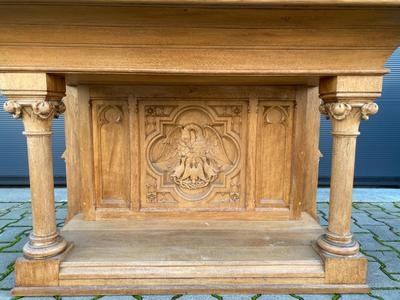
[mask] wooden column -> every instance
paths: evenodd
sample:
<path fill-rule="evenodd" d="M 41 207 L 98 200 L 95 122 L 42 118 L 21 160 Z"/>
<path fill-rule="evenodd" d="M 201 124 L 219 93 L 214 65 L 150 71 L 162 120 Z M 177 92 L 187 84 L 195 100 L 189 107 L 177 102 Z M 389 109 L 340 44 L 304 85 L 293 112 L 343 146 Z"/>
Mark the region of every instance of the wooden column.
<path fill-rule="evenodd" d="M 351 227 L 352 195 L 356 145 L 356 139 L 359 134 L 359 127 L 361 120 L 368 120 L 369 116 L 378 112 L 378 105 L 371 102 L 380 96 L 382 78 L 379 76 L 339 76 L 322 79 L 320 83 L 320 96 L 324 102 L 320 107 L 320 111 L 330 119 L 332 124 L 332 158 L 330 190 L 329 217 L 328 231 L 316 241 L 318 245 L 324 252 L 335 255 L 343 256 L 356 255 L 359 251 L 359 245 L 357 241 L 352 238 Z"/>
<path fill-rule="evenodd" d="M 52 157 L 51 137 L 52 131 L 52 120 L 64 112 L 65 106 L 61 100 L 65 93 L 65 85 L 63 77 L 51 76 L 44 74 L 22 74 L 0 74 L 0 89 L 7 99 L 4 105 L 4 110 L 10 113 L 16 118 L 22 118 L 24 125 L 24 134 L 27 138 L 30 184 L 32 199 L 32 220 L 33 230 L 23 250 L 23 254 L 29 258 L 41 259 L 57 255 L 66 249 L 67 243 L 59 234 L 56 227 Z"/>

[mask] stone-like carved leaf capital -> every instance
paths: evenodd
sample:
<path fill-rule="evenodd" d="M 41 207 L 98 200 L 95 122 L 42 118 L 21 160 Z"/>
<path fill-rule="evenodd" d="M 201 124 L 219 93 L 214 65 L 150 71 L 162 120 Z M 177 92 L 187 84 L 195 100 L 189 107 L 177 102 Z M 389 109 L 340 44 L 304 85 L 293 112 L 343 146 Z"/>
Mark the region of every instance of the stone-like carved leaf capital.
<path fill-rule="evenodd" d="M 54 103 L 42 100 L 36 101 L 31 104 L 21 104 L 13 100 L 9 100 L 4 103 L 4 110 L 7 112 L 12 114 L 14 118 L 22 118 L 23 108 L 26 107 L 31 107 L 33 114 L 42 119 L 47 119 L 51 117 L 58 118 L 65 110 L 65 105 L 62 101 L 60 102 Z"/>
<path fill-rule="evenodd" d="M 5 112 L 7 112 L 13 115 L 13 118 L 21 118 L 22 112 L 22 108 L 20 104 L 15 101 L 11 100 L 9 100 L 5 102 L 3 106 Z"/>
<path fill-rule="evenodd" d="M 336 120 L 343 120 L 350 114 L 353 109 L 355 109 L 358 115 L 363 120 L 368 120 L 370 115 L 373 115 L 377 113 L 379 108 L 377 104 L 372 102 L 361 104 L 358 103 L 354 104 L 339 102 L 333 103 L 327 103 L 321 104 L 320 109 L 320 113 L 327 115 L 328 118 L 333 118 Z"/>
<path fill-rule="evenodd" d="M 342 120 L 346 118 L 350 113 L 352 109 L 352 107 L 350 104 L 346 103 L 338 102 L 334 102 L 336 103 L 327 103 L 321 104 L 320 108 L 320 112 L 330 118 L 332 118 L 336 120 Z"/>
<path fill-rule="evenodd" d="M 372 103 L 367 103 L 362 106 L 361 109 L 361 118 L 364 120 L 368 120 L 370 115 L 373 115 L 377 113 L 379 109 L 378 105 L 376 103 L 370 102 Z"/>

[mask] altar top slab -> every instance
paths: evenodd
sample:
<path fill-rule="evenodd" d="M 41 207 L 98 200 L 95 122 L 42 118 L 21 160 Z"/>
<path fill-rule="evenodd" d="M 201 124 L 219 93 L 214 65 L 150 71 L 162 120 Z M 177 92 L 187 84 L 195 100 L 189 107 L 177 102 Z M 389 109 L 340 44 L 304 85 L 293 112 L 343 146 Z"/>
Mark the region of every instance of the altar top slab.
<path fill-rule="evenodd" d="M 400 0 L 110 0 L 72 0 L 68 1 L 62 0 L 45 1 L 41 0 L 15 0 L 13 1 L 3 1 L 4 4 L 8 2 L 11 4 L 20 3 L 29 4 L 38 3 L 42 4 L 42 3 L 74 4 L 80 3 L 83 4 L 103 4 L 107 5 L 124 4 L 158 4 L 173 5 L 177 4 L 182 5 L 233 5 L 278 6 L 372 6 L 387 7 L 396 6 L 400 7 Z"/>
<path fill-rule="evenodd" d="M 272 0 L 118 0 L 111 1 L 97 0 L 48 1 L 43 0 L 0 1 L 0 9 L 3 13 L 0 22 L 0 71 L 9 72 L 21 71 L 53 73 L 76 76 L 70 80 L 81 82 L 81 74 L 85 75 L 84 81 L 93 81 L 86 78 L 86 74 L 100 76 L 112 74 L 121 77 L 116 81 L 142 83 L 148 78 L 132 79 L 132 75 L 149 76 L 155 75 L 178 76 L 220 76 L 218 82 L 225 82 L 226 76 L 239 78 L 239 82 L 246 76 L 260 77 L 265 76 L 285 76 L 306 77 L 305 83 L 312 77 L 339 75 L 381 75 L 385 73 L 384 64 L 400 43 L 400 0 L 288 0 L 284 1 Z M 260 84 L 258 79 L 247 83 Z M 95 80 L 103 82 L 103 77 Z"/>

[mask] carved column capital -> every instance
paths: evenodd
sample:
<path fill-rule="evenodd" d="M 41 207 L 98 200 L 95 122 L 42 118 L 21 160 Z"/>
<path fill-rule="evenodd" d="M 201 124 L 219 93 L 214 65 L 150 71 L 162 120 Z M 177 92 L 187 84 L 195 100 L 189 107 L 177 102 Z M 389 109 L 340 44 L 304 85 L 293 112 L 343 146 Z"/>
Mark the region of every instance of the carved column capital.
<path fill-rule="evenodd" d="M 368 120 L 370 116 L 375 114 L 378 112 L 379 108 L 377 104 L 372 102 L 363 103 L 341 102 L 330 102 L 326 103 L 322 103 L 320 106 L 320 112 L 325 115 L 329 118 L 339 121 L 346 119 L 349 116 L 353 115 L 353 117 L 358 117 L 362 120 Z"/>
<path fill-rule="evenodd" d="M 376 103 L 370 102 L 372 103 L 367 103 L 362 105 L 360 110 L 361 114 L 361 118 L 364 120 L 368 120 L 370 115 L 373 115 L 377 113 L 379 109 L 378 105 Z"/>
<path fill-rule="evenodd" d="M 22 109 L 21 105 L 17 102 L 12 100 L 9 100 L 5 102 L 3 106 L 5 112 L 7 112 L 13 115 L 13 118 L 21 118 L 22 114 Z"/>
<path fill-rule="evenodd" d="M 53 118 L 58 118 L 61 114 L 65 112 L 65 104 L 61 101 L 51 101 L 39 100 L 31 102 L 25 101 L 21 103 L 16 100 L 9 100 L 4 103 L 4 110 L 9 113 L 13 115 L 14 118 L 22 118 L 23 114 L 29 110 L 29 116 L 31 111 L 37 118 L 45 120 Z"/>
<path fill-rule="evenodd" d="M 325 115 L 328 117 L 326 118 L 332 118 L 336 120 L 342 120 L 346 118 L 350 113 L 352 109 L 351 105 L 347 103 L 337 102 L 333 102 L 335 103 L 324 103 L 320 105 L 320 112 Z"/>

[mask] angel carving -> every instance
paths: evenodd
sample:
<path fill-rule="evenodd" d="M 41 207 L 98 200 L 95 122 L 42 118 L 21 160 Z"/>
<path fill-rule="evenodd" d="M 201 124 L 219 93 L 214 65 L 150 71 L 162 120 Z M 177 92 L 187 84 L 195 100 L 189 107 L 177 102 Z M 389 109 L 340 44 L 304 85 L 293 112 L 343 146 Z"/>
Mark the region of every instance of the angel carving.
<path fill-rule="evenodd" d="M 163 171 L 167 171 L 172 181 L 182 188 L 191 190 L 198 189 L 205 187 L 217 179 L 220 172 L 225 171 L 232 167 L 233 163 L 228 156 L 222 139 L 219 132 L 211 126 L 207 125 L 201 126 L 191 123 L 183 126 L 178 126 L 171 130 L 167 136 L 162 142 L 158 157 L 153 160 L 154 165 L 159 169 Z"/>

